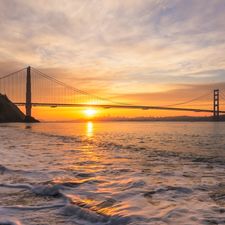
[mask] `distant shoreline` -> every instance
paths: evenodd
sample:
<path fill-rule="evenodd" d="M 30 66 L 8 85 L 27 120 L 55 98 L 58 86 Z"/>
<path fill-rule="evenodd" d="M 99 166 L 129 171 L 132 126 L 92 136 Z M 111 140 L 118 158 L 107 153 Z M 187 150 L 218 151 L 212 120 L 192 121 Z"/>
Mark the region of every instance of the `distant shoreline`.
<path fill-rule="evenodd" d="M 48 123 L 47 122 L 51 123 L 58 122 L 71 122 L 75 123 L 90 122 L 213 122 L 213 116 L 207 117 L 200 117 L 184 116 L 164 117 L 136 117 L 132 118 L 122 117 L 118 117 L 104 116 L 102 117 L 96 117 L 85 119 L 87 118 L 81 118 L 76 120 L 60 121 L 40 121 Z M 221 115 L 220 117 L 220 121 L 216 121 L 219 122 L 224 122 L 225 120 L 225 115 Z"/>
<path fill-rule="evenodd" d="M 109 122 L 118 121 L 138 121 L 136 122 L 143 121 L 143 122 L 150 121 L 150 122 L 157 121 L 164 121 L 162 122 L 169 121 L 181 121 L 183 122 L 188 121 L 192 122 L 203 121 L 214 121 L 214 120 L 213 116 L 205 117 L 207 116 L 202 117 L 184 116 L 179 116 L 161 117 L 135 117 L 131 118 L 123 117 L 118 117 L 105 116 L 101 117 L 97 117 L 89 118 L 90 119 L 82 118 L 75 121 L 81 122 L 92 121 L 111 121 Z M 225 121 L 225 115 L 220 115 L 220 121 Z"/>

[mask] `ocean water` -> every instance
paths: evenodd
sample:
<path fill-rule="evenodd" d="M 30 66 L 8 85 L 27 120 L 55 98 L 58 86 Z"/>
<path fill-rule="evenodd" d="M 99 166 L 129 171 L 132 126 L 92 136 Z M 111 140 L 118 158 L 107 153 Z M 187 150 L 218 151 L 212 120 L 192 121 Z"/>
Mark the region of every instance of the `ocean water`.
<path fill-rule="evenodd" d="M 225 224 L 225 123 L 203 122 L 118 122 L 90 123 L 57 123 L 23 124 L 16 123 L 0 125 L 0 225 L 40 225 L 69 224 L 86 225 L 169 224 Z"/>

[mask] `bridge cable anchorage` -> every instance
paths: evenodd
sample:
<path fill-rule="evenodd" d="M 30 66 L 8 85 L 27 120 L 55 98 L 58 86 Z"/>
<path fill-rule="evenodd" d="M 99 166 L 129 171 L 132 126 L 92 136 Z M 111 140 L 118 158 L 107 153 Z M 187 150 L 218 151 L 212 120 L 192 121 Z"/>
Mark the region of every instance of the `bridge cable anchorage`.
<path fill-rule="evenodd" d="M 208 96 L 213 93 L 213 90 L 211 90 L 211 91 L 201 96 L 191 100 L 185 102 L 169 105 L 165 105 L 161 107 L 167 107 L 180 105 L 189 103 L 195 101 L 196 101 L 207 96 Z"/>
<path fill-rule="evenodd" d="M 104 98 L 94 95 L 84 91 L 78 89 L 68 85 L 49 76 L 33 68 L 31 68 L 32 70 L 33 71 L 40 75 L 40 76 L 44 77 L 49 80 L 58 84 L 66 88 L 77 92 L 81 94 L 95 98 L 95 99 L 108 102 L 112 104 L 122 105 L 127 106 L 135 106 L 131 104 L 118 102 Z"/>

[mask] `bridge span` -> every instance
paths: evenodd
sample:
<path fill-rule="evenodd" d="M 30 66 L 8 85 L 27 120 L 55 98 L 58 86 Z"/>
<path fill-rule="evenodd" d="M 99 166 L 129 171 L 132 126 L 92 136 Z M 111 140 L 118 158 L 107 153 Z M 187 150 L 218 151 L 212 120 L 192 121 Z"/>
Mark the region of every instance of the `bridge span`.
<path fill-rule="evenodd" d="M 151 110 L 166 110 L 185 111 L 200 112 L 213 113 L 214 118 L 215 122 L 219 120 L 219 114 L 225 113 L 225 111 L 220 110 L 219 101 L 219 96 L 220 92 L 219 89 L 215 89 L 215 90 L 197 98 L 189 101 L 168 106 L 159 106 L 133 105 L 110 100 L 111 99 L 104 98 L 85 92 L 61 82 L 31 67 L 28 67 L 18 71 L 0 78 L 0 93 L 5 94 L 18 106 L 26 106 L 26 115 L 31 117 L 31 111 L 32 107 L 94 107 L 107 109 L 112 108 L 134 109 Z M 208 95 L 213 93 L 212 109 L 191 108 L 173 107 L 198 100 Z M 222 94 L 221 98 L 225 99 L 225 95 Z"/>
<path fill-rule="evenodd" d="M 201 112 L 214 113 L 214 110 L 200 109 L 182 108 L 167 107 L 153 106 L 139 106 L 133 105 L 128 106 L 124 105 L 105 105 L 87 104 L 61 104 L 43 103 L 31 103 L 32 106 L 37 107 L 49 107 L 53 108 L 60 107 L 93 107 L 106 109 L 113 108 L 133 109 L 138 109 L 147 110 L 151 109 L 156 110 L 167 110 L 182 111 L 186 111 Z M 26 106 L 26 103 L 14 103 L 18 106 Z M 225 113 L 225 111 L 219 111 L 219 113 Z"/>

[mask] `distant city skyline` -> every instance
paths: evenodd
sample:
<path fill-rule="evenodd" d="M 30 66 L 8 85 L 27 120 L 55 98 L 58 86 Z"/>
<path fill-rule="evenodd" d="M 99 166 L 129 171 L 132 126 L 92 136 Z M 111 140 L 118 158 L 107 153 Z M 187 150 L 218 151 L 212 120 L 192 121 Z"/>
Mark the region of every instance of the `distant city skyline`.
<path fill-rule="evenodd" d="M 159 104 L 166 105 L 193 99 L 211 90 L 219 88 L 225 93 L 225 66 L 224 61 L 225 39 L 225 22 L 224 17 L 225 1 L 221 0 L 161 0 L 157 1 L 151 0 L 136 1 L 132 0 L 117 1 L 113 0 L 101 1 L 97 0 L 89 1 L 71 1 L 41 1 L 36 2 L 25 0 L 2 0 L 0 4 L 0 27 L 1 31 L 0 38 L 0 77 L 30 65 L 59 80 L 77 88 L 100 96 L 134 104 L 152 105 Z M 134 116 L 142 116 L 191 115 L 200 116 L 204 114 L 177 112 L 126 110 L 111 109 L 107 110 L 97 109 L 96 115 L 105 115 L 109 113 L 113 116 L 127 115 Z M 62 119 L 66 115 L 69 119 L 75 117 L 80 118 L 84 109 L 65 109 L 33 108 L 34 116 L 41 119 Z"/>

